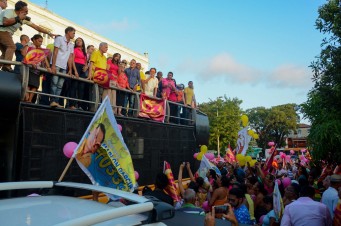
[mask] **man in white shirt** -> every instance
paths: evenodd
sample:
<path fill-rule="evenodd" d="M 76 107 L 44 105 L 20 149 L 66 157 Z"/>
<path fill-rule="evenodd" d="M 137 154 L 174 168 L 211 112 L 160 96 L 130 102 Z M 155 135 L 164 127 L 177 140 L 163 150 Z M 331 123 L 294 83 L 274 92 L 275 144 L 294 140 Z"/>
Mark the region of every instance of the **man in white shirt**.
<path fill-rule="evenodd" d="M 276 178 L 283 178 L 281 177 L 286 176 L 287 172 L 283 167 L 282 163 L 279 163 L 278 165 L 278 169 L 276 173 Z"/>
<path fill-rule="evenodd" d="M 144 88 L 144 93 L 149 96 L 156 97 L 157 90 L 158 86 L 158 80 L 155 76 L 156 72 L 156 68 L 151 68 L 149 72 L 150 72 L 150 74 L 144 82 L 145 83 Z"/>
<path fill-rule="evenodd" d="M 340 175 L 335 174 L 330 177 L 330 187 L 323 193 L 321 201 L 323 203 L 328 207 L 330 214 L 333 219 L 334 216 L 334 211 L 337 205 L 339 199 L 338 194 L 338 188 L 341 187 L 341 175 Z"/>
<path fill-rule="evenodd" d="M 31 27 L 40 32 L 50 35 L 51 37 L 56 35 L 51 34 L 48 30 L 42 28 L 35 24 L 31 22 L 29 17 L 27 16 L 28 12 L 27 2 L 19 1 L 15 4 L 15 9 L 6 9 L 1 12 L 0 21 L 0 49 L 2 53 L 1 59 L 12 61 L 13 57 L 16 47 L 14 43 L 12 38 L 13 34 L 25 24 Z M 2 68 L 3 71 L 7 71 L 11 72 L 13 71 L 10 65 L 4 65 Z"/>
<path fill-rule="evenodd" d="M 7 8 L 7 0 L 0 0 L 0 13 Z"/>
<path fill-rule="evenodd" d="M 75 36 L 75 28 L 71 27 L 67 27 L 65 30 L 65 36 L 59 36 L 55 38 L 54 45 L 53 55 L 51 61 L 51 69 L 53 74 L 55 74 L 58 72 L 65 73 L 68 66 L 68 73 L 71 77 L 72 73 L 72 65 L 73 59 L 74 45 L 71 41 Z M 61 92 L 63 85 L 64 81 L 64 77 L 56 76 L 58 75 L 53 75 L 51 82 L 51 94 L 59 96 Z M 50 107 L 64 107 L 58 104 L 59 98 L 57 97 L 50 97 Z"/>

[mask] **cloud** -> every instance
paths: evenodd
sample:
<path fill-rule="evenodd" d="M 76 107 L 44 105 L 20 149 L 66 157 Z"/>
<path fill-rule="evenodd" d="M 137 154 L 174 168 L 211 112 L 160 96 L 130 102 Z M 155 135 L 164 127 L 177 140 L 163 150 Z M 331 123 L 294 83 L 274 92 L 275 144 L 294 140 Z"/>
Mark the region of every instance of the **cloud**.
<path fill-rule="evenodd" d="M 217 77 L 222 77 L 226 80 L 236 83 L 256 83 L 259 79 L 261 75 L 260 71 L 256 69 L 238 62 L 230 55 L 226 53 L 222 53 L 213 57 L 203 68 L 199 75 L 201 77 L 206 80 Z"/>
<path fill-rule="evenodd" d="M 277 87 L 304 88 L 311 87 L 311 79 L 310 81 L 311 74 L 307 67 L 293 64 L 282 64 L 270 71 L 259 68 L 255 68 L 243 63 L 237 61 L 234 57 L 227 53 L 220 53 L 209 59 L 202 59 L 196 62 L 191 59 L 185 59 L 176 69 L 183 72 L 190 72 L 197 75 L 201 79 L 204 81 L 222 79 L 226 82 L 237 84 L 253 84 L 251 85 L 264 84 L 273 87 Z"/>
<path fill-rule="evenodd" d="M 304 87 L 311 86 L 312 84 L 311 78 L 312 76 L 312 72 L 306 67 L 290 64 L 285 64 L 287 65 L 282 65 L 274 69 L 270 74 L 268 78 L 270 83 L 273 85 L 277 86 L 288 87 Z"/>
<path fill-rule="evenodd" d="M 86 22 L 86 27 L 90 28 L 94 30 L 99 33 L 107 32 L 113 30 L 122 32 L 124 31 L 128 31 L 136 28 L 137 26 L 137 24 L 129 21 L 128 18 L 124 17 L 121 21 L 108 21 L 107 23 L 95 24 L 92 22 Z"/>

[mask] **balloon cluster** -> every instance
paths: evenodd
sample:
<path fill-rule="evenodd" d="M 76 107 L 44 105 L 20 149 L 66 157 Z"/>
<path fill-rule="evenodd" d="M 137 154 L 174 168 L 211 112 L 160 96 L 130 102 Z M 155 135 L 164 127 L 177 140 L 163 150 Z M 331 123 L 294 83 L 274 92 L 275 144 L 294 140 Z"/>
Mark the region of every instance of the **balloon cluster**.
<path fill-rule="evenodd" d="M 255 166 L 255 164 L 257 161 L 258 160 L 253 160 L 251 156 L 245 156 L 241 154 L 237 154 L 236 156 L 237 162 L 238 162 L 240 166 L 245 166 L 246 163 L 249 163 L 251 167 Z"/>
<path fill-rule="evenodd" d="M 243 115 L 241 116 L 242 126 L 244 127 L 248 126 L 249 122 L 248 116 L 247 115 Z M 250 136 L 255 139 L 259 139 L 259 135 L 252 130 L 248 130 L 247 132 L 249 136 Z"/>
<path fill-rule="evenodd" d="M 196 153 L 192 156 L 196 159 L 200 161 L 201 161 L 203 156 L 204 154 L 206 158 L 210 160 L 214 159 L 214 154 L 212 153 L 207 153 L 208 148 L 207 147 L 206 145 L 202 145 L 200 148 L 200 152 L 198 153 Z"/>

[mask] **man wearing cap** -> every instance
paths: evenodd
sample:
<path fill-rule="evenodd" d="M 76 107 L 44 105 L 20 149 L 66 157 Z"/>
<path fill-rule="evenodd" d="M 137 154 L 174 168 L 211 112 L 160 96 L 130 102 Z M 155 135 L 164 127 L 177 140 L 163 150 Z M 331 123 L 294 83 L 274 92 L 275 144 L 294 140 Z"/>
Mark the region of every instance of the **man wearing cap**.
<path fill-rule="evenodd" d="M 331 215 L 332 219 L 334 216 L 334 211 L 337 205 L 339 199 L 338 194 L 338 188 L 341 187 L 341 175 L 333 174 L 330 178 L 330 187 L 323 193 L 322 197 L 321 202 L 327 206 Z"/>

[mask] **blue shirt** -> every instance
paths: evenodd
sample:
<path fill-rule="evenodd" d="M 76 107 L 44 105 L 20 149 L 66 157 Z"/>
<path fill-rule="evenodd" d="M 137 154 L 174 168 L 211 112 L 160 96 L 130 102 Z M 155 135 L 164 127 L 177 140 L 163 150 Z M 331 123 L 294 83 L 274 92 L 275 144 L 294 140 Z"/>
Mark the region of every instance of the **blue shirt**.
<path fill-rule="evenodd" d="M 134 85 L 141 85 L 140 78 L 140 72 L 137 68 L 131 69 L 133 68 L 129 68 L 125 69 L 125 74 L 127 75 L 130 88 L 132 89 L 136 86 Z"/>
<path fill-rule="evenodd" d="M 17 63 L 18 62 L 22 62 L 22 61 L 24 58 L 21 52 L 21 51 L 24 47 L 21 43 L 17 43 L 15 44 L 16 46 L 15 54 L 16 58 Z M 16 65 L 15 64 L 14 72 L 16 73 L 20 73 L 20 66 Z"/>
<path fill-rule="evenodd" d="M 247 208 L 243 203 L 239 208 L 234 209 L 234 213 L 239 224 L 252 224 L 252 221 L 251 221 L 249 212 Z"/>

